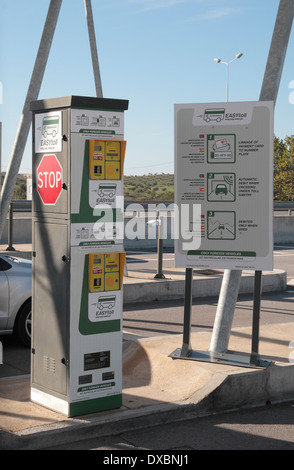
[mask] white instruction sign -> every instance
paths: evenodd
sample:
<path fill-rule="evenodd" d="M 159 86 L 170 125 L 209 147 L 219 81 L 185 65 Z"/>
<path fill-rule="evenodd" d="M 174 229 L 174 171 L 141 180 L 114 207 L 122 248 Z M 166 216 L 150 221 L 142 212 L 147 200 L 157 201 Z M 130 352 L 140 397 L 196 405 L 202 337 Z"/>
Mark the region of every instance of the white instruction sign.
<path fill-rule="evenodd" d="M 179 210 L 179 235 L 175 243 L 175 258 L 177 267 L 267 270 L 273 270 L 273 102 L 232 102 L 230 103 L 175 104 L 175 201 Z M 195 243 L 194 227 L 197 227 L 198 243 Z M 189 227 L 191 238 L 190 246 L 186 227 Z"/>

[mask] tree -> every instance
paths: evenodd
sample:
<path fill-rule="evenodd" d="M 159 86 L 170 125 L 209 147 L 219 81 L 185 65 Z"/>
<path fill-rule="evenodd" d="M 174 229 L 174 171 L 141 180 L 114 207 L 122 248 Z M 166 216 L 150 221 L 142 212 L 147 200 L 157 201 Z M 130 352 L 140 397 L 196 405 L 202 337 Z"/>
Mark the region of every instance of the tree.
<path fill-rule="evenodd" d="M 294 197 L 294 138 L 286 136 L 284 140 L 274 137 L 274 199 L 281 201 L 292 200 Z"/>

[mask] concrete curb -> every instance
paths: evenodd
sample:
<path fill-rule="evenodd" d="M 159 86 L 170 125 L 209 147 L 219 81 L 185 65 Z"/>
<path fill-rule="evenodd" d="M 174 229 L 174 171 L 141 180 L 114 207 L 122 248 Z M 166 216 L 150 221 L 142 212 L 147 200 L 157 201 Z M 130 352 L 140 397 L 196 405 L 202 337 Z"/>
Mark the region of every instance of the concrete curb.
<path fill-rule="evenodd" d="M 128 410 L 120 410 L 94 417 L 85 417 L 32 428 L 16 433 L 11 433 L 4 431 L 0 431 L 0 450 L 30 450 L 45 449 L 56 445 L 57 439 L 59 445 L 89 438 L 102 437 L 120 434 L 127 431 L 199 417 L 251 407 L 263 406 L 270 403 L 278 403 L 293 400 L 294 365 L 281 366 L 271 365 L 267 370 L 249 370 L 245 372 L 219 373 L 214 375 L 206 385 L 187 400 L 174 403 L 162 403 L 138 409 Z"/>
<path fill-rule="evenodd" d="M 143 278 L 142 272 L 130 271 L 129 276 L 125 277 L 123 282 L 124 290 L 124 304 L 148 302 L 156 300 L 175 300 L 184 298 L 185 282 L 184 270 L 180 271 L 165 272 L 166 279 L 154 279 L 154 273 L 145 274 Z M 200 275 L 195 272 L 193 282 L 193 289 L 192 294 L 194 298 L 214 297 L 219 296 L 223 276 L 222 274 L 204 275 Z M 270 292 L 287 290 L 287 275 L 286 271 L 276 269 L 273 271 L 263 272 L 262 288 L 263 292 Z M 244 294 L 253 293 L 254 289 L 254 271 L 242 271 L 239 293 Z M 3 255 L 7 254 L 18 257 L 27 259 L 31 259 L 31 251 L 20 251 L 10 252 L 1 251 Z"/>
<path fill-rule="evenodd" d="M 169 279 L 151 280 L 135 278 L 134 272 L 132 272 L 132 277 L 128 278 L 127 282 L 124 282 L 124 304 L 132 303 L 147 302 L 155 300 L 174 300 L 184 298 L 185 279 Z M 222 275 L 210 275 L 208 276 L 194 276 L 193 286 L 193 290 L 192 294 L 194 298 L 205 297 L 214 297 L 219 295 L 222 282 Z M 267 272 L 263 273 L 263 292 L 281 291 L 286 289 L 287 285 L 287 272 L 280 270 L 275 270 L 272 272 Z M 239 293 L 253 293 L 254 287 L 254 273 L 243 272 L 242 275 Z"/>

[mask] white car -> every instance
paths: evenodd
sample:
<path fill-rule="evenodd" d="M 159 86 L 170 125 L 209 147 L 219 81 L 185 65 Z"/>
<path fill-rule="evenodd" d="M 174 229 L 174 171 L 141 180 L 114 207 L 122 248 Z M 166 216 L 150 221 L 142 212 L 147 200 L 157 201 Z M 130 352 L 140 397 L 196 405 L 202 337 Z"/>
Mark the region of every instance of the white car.
<path fill-rule="evenodd" d="M 32 283 L 32 263 L 31 261 L 3 254 L 0 254 L 0 335 L 4 334 L 15 333 L 19 339 L 25 346 L 29 347 L 31 343 L 31 311 Z"/>

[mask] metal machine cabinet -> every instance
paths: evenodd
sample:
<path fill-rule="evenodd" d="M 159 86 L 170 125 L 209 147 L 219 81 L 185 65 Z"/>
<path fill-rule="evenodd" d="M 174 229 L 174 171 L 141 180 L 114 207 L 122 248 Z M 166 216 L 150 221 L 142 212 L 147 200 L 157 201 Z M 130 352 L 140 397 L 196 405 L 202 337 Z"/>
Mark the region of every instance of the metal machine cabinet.
<path fill-rule="evenodd" d="M 125 257 L 123 249 L 123 170 L 126 145 L 124 138 L 124 111 L 128 109 L 128 101 L 110 99 L 71 96 L 32 102 L 33 124 L 33 300 L 32 356 L 31 367 L 31 400 L 69 416 L 74 416 L 122 406 L 122 313 L 123 295 L 122 282 Z"/>

